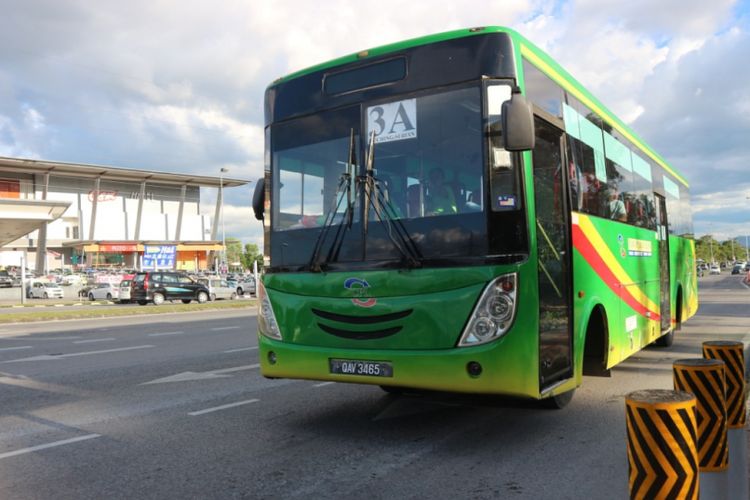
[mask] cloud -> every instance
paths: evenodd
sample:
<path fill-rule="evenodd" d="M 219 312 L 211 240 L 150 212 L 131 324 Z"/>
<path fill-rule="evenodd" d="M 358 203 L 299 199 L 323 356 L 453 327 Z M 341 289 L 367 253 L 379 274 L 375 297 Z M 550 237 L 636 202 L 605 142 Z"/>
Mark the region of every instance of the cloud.
<path fill-rule="evenodd" d="M 668 0 L 661 2 L 607 0 L 460 2 L 452 0 L 361 3 L 339 0 L 318 3 L 288 0 L 265 2 L 234 0 L 210 3 L 195 0 L 155 2 L 144 0 L 98 2 L 95 10 L 86 0 L 29 0 L 4 7 L 0 23 L 0 154 L 178 172 L 217 173 L 221 167 L 230 167 L 232 176 L 255 179 L 262 175 L 264 89 L 275 78 L 343 55 L 421 35 L 470 26 L 503 25 L 514 27 L 549 53 L 677 167 L 691 176 L 696 195 L 720 192 L 722 181 L 743 184 L 748 157 L 745 152 L 750 96 L 742 87 L 750 72 L 744 63 L 749 48 L 742 18 L 733 17 L 739 6 L 733 1 Z M 249 204 L 248 191 L 226 192 L 233 216 L 232 230 L 258 240 L 262 230 L 240 214 Z M 721 175 L 704 175 L 712 168 Z M 704 199 L 695 197 L 699 210 Z"/>

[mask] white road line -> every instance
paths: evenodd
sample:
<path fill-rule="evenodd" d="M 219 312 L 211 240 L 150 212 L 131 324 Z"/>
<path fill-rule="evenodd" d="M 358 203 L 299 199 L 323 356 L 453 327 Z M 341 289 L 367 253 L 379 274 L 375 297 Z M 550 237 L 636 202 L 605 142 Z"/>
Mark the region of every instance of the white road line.
<path fill-rule="evenodd" d="M 32 346 L 16 346 L 18 347 L 14 347 L 0 348 L 0 352 L 5 351 L 19 350 L 30 349 L 34 347 Z"/>
<path fill-rule="evenodd" d="M 257 345 L 256 347 L 249 347 L 233 349 L 222 351 L 225 353 L 229 353 L 240 352 L 244 351 L 257 350 L 258 349 Z"/>
<path fill-rule="evenodd" d="M 251 399 L 249 400 L 241 401 L 237 402 L 206 409 L 193 412 L 189 412 L 188 415 L 192 416 L 196 416 L 204 414 L 222 410 L 244 405 L 254 403 L 260 401 L 257 399 Z"/>
<path fill-rule="evenodd" d="M 170 336 L 173 335 L 177 335 L 184 334 L 184 331 L 176 331 L 174 332 L 164 332 L 148 334 L 149 337 Z"/>
<path fill-rule="evenodd" d="M 324 382 L 312 385 L 314 386 L 312 387 L 323 387 L 329 385 L 335 384 L 335 382 L 330 381 L 328 382 Z"/>
<path fill-rule="evenodd" d="M 99 342 L 112 341 L 117 339 L 114 338 L 101 338 L 97 339 L 93 339 L 83 340 L 73 341 L 74 344 L 96 343 Z"/>
<path fill-rule="evenodd" d="M 5 361 L 1 363 L 9 363 L 29 361 L 43 361 L 64 359 L 66 358 L 82 356 L 117 352 L 141 349 L 156 347 L 153 345 L 140 345 L 142 346 L 137 346 L 113 349 L 106 350 L 92 351 L 55 355 L 43 355 L 13 360 Z"/>
<path fill-rule="evenodd" d="M 29 341 L 50 341 L 69 340 L 80 339 L 82 336 L 70 336 L 48 337 L 39 337 L 33 336 L 35 337 L 28 337 L 23 339 Z"/>
<path fill-rule="evenodd" d="M 209 329 L 212 331 L 219 331 L 224 330 L 239 329 L 243 327 L 239 326 L 227 326 L 225 327 L 216 327 Z"/>
<path fill-rule="evenodd" d="M 82 436 L 65 440 L 58 441 L 36 446 L 21 449 L 0 454 L 0 459 L 2 459 L 20 455 L 46 449 L 73 443 L 97 438 L 102 436 L 98 434 L 90 434 L 88 435 Z"/>

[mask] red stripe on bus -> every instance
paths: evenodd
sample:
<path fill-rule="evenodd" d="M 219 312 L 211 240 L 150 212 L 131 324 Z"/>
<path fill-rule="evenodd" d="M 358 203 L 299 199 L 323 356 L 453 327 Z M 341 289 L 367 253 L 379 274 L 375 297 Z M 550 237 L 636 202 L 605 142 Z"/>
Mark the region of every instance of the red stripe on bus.
<path fill-rule="evenodd" d="M 619 286 L 619 281 L 607 265 L 578 225 L 573 225 L 573 245 L 591 266 L 608 287 L 638 313 L 651 320 L 658 321 L 660 317 L 658 313 L 651 311 L 635 298 L 626 287 Z"/>

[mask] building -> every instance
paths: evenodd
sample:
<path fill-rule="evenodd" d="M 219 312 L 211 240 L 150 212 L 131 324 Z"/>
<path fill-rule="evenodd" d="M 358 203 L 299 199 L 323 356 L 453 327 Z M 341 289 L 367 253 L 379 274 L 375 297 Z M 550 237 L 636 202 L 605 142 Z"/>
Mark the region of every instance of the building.
<path fill-rule="evenodd" d="M 0 266 L 18 265 L 22 254 L 26 253 L 29 267 L 38 271 L 75 267 L 171 268 L 188 270 L 209 269 L 215 266 L 214 253 L 223 250 L 222 235 L 217 233 L 221 225 L 221 211 L 224 189 L 246 185 L 249 181 L 229 178 L 167 173 L 111 167 L 0 157 Z M 201 212 L 201 188 L 216 188 L 219 192 L 212 216 Z"/>

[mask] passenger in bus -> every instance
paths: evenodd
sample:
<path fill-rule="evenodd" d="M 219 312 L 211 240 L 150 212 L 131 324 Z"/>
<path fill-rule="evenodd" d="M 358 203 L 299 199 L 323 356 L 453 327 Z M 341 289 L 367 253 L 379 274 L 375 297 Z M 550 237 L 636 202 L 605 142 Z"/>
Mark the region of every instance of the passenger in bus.
<path fill-rule="evenodd" d="M 612 186 L 609 193 L 609 198 L 607 206 L 607 214 L 610 219 L 625 222 L 627 221 L 627 213 L 625 205 L 619 195 L 619 193 L 616 187 Z"/>
<path fill-rule="evenodd" d="M 407 216 L 410 218 L 414 218 L 423 216 L 422 205 L 422 184 L 413 184 L 407 187 Z"/>
<path fill-rule="evenodd" d="M 440 215 L 457 213 L 457 205 L 454 193 L 450 187 L 445 182 L 445 175 L 441 168 L 437 167 L 430 170 L 427 194 L 425 198 L 426 212 L 427 215 Z"/>

